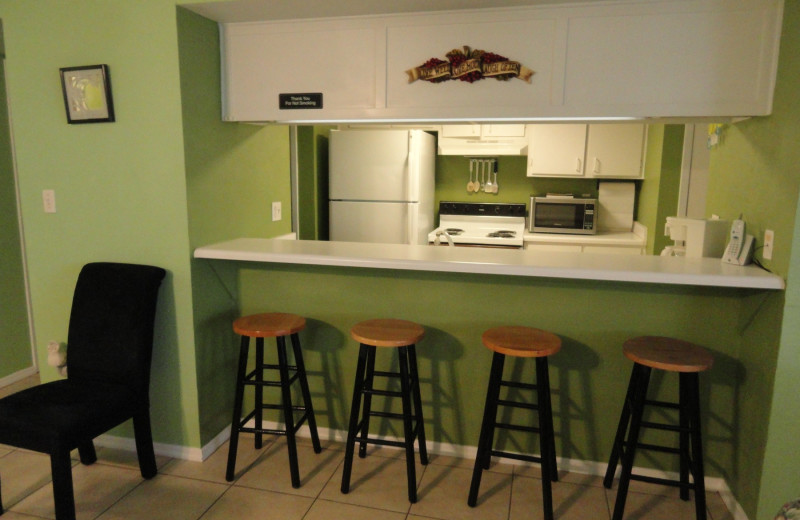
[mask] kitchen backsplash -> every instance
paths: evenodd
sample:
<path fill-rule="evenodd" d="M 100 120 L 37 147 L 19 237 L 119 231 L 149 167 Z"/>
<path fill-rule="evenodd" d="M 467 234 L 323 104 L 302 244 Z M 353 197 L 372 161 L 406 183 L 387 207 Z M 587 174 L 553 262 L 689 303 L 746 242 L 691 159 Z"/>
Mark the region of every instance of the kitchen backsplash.
<path fill-rule="evenodd" d="M 438 155 L 436 161 L 436 206 L 440 201 L 499 202 L 528 203 L 531 195 L 542 196 L 548 193 L 572 193 L 578 195 L 589 194 L 591 198 L 597 196 L 597 180 L 589 179 L 531 178 L 526 175 L 527 158 L 523 156 L 498 156 L 498 168 L 497 181 L 499 189 L 497 193 L 468 192 L 466 188 L 470 179 L 469 168 L 471 160 L 467 157 Z"/>

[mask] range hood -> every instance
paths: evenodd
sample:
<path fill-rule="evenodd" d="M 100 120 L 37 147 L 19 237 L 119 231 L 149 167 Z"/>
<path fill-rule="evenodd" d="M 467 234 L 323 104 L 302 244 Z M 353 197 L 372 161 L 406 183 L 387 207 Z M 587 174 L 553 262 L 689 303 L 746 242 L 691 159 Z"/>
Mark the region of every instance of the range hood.
<path fill-rule="evenodd" d="M 508 137 L 504 138 L 492 137 L 475 138 L 447 137 L 440 136 L 438 140 L 438 155 L 486 156 L 513 155 L 517 156 L 527 155 L 528 143 L 526 137 Z"/>

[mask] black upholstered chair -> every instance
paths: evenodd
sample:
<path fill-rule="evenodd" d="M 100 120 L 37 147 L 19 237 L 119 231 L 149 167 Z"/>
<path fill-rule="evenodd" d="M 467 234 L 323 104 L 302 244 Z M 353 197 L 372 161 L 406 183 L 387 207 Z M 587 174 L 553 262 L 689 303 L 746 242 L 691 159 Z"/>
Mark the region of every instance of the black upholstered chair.
<path fill-rule="evenodd" d="M 79 275 L 74 293 L 68 331 L 68 377 L 21 391 L 0 400 L 0 443 L 50 454 L 56 516 L 57 520 L 71 520 L 75 518 L 70 452 L 77 447 L 82 464 L 92 464 L 96 459 L 93 441 L 95 437 L 132 418 L 141 473 L 144 478 L 152 478 L 157 472 L 151 433 L 149 411 L 149 384 L 155 314 L 158 290 L 165 273 L 163 269 L 151 266 L 109 263 L 91 263 L 84 266 Z"/>

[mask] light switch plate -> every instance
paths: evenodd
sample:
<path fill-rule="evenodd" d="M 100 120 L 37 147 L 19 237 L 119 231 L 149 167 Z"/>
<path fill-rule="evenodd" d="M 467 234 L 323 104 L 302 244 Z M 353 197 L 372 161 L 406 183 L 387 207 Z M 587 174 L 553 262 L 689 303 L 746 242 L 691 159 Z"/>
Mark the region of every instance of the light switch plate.
<path fill-rule="evenodd" d="M 279 201 L 274 201 L 276 202 L 272 202 L 272 221 L 280 221 L 282 217 L 281 202 Z"/>
<path fill-rule="evenodd" d="M 48 189 L 42 191 L 43 207 L 45 213 L 56 213 L 56 206 L 55 195 L 54 190 Z"/>

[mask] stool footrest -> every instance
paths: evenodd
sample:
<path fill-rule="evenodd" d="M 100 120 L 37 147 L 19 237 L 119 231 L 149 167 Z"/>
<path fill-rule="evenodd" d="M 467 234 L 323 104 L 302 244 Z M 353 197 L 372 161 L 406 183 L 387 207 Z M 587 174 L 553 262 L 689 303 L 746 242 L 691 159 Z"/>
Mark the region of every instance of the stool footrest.
<path fill-rule="evenodd" d="M 682 427 L 678 425 L 651 422 L 647 421 L 641 421 L 641 427 L 643 427 L 661 430 L 675 432 L 679 433 L 683 432 L 688 433 L 692 430 L 688 427 Z"/>
<path fill-rule="evenodd" d="M 371 417 L 378 417 L 396 419 L 402 419 L 404 418 L 402 413 L 392 412 L 388 412 L 376 411 L 370 410 L 369 415 Z"/>
<path fill-rule="evenodd" d="M 283 411 L 284 409 L 283 405 L 277 404 L 262 404 L 261 408 L 263 409 L 278 410 Z M 294 405 L 291 407 L 293 411 L 306 411 L 307 408 L 304 406 L 298 405 Z"/>
<path fill-rule="evenodd" d="M 538 390 L 538 385 L 535 383 L 529 383 L 514 381 L 503 380 L 499 382 L 501 387 L 506 387 L 519 389 L 534 390 Z"/>
<path fill-rule="evenodd" d="M 255 378 L 255 371 L 248 374 L 242 383 L 243 385 L 252 386 L 273 387 L 277 387 L 281 386 L 281 382 L 279 381 L 266 380 L 258 381 Z M 294 372 L 289 378 L 287 384 L 291 385 L 297 380 L 299 376 L 299 372 Z"/>
<path fill-rule="evenodd" d="M 529 432 L 538 433 L 541 431 L 539 427 L 527 426 L 518 425 L 506 423 L 495 423 L 495 428 L 500 428 L 509 430 Z"/>
<path fill-rule="evenodd" d="M 238 426 L 238 432 L 257 433 L 279 435 L 287 435 L 287 429 L 271 429 L 265 428 L 245 427 L 244 425 L 253 417 L 253 413 L 243 419 Z M 290 427 L 293 432 L 297 432 L 299 429 L 305 422 L 308 416 L 306 412 L 295 424 Z"/>
<path fill-rule="evenodd" d="M 541 464 L 542 460 L 541 456 L 537 456 L 512 452 L 508 452 L 499 450 L 491 450 L 490 452 L 491 456 L 506 458 L 524 461 L 528 462 L 532 462 Z"/>
<path fill-rule="evenodd" d="M 679 448 L 675 448 L 645 443 L 638 443 L 637 441 L 636 446 L 637 450 L 640 449 L 644 449 L 650 451 L 656 451 L 665 453 L 676 454 L 680 454 Z M 622 444 L 627 448 L 628 444 L 627 441 Z"/>
<path fill-rule="evenodd" d="M 656 406 L 664 408 L 679 409 L 681 408 L 679 403 L 654 400 L 653 400 L 645 399 L 645 405 Z"/>
<path fill-rule="evenodd" d="M 376 389 L 367 390 L 369 389 L 363 389 L 361 393 L 370 395 L 374 395 L 394 397 L 401 397 L 402 393 L 399 391 L 384 390 Z"/>

